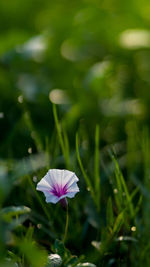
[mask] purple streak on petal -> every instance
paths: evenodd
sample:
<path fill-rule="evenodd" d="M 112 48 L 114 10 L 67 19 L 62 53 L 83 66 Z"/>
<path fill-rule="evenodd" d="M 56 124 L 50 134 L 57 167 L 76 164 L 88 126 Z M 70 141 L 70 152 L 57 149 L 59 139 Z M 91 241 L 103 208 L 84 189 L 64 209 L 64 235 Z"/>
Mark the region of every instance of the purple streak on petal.
<path fill-rule="evenodd" d="M 66 185 L 62 187 L 61 185 L 56 184 L 54 185 L 53 186 L 52 190 L 48 191 L 51 193 L 55 196 L 60 197 L 66 194 L 67 194 L 67 185 Z"/>

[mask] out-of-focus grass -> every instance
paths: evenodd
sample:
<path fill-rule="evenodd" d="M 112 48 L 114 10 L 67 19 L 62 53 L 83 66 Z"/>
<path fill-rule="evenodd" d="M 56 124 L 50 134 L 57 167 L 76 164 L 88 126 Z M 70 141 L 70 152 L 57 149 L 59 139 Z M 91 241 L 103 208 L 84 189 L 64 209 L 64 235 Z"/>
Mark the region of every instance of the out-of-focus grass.
<path fill-rule="evenodd" d="M 26 0 L 8 2 L 0 0 L 0 121 L 1 125 L 0 170 L 0 266 L 46 266 L 48 254 L 58 254 L 61 258 L 62 266 L 83 266 L 82 262 L 91 262 L 97 266 L 149 266 L 150 260 L 149 228 L 150 194 L 150 182 L 149 178 L 150 168 L 150 111 L 149 107 L 150 99 L 150 33 L 149 28 L 150 24 L 149 15 L 150 5 L 149 1 L 127 1 L 123 2 L 117 1 L 81 0 L 74 1 L 62 0 L 51 1 L 45 0 Z M 36 185 L 49 168 L 64 168 L 74 171 L 79 178 L 80 193 L 73 199 L 69 201 L 69 227 L 65 245 L 61 241 L 64 237 L 66 215 L 59 205 L 47 204 L 42 193 L 36 191 Z"/>

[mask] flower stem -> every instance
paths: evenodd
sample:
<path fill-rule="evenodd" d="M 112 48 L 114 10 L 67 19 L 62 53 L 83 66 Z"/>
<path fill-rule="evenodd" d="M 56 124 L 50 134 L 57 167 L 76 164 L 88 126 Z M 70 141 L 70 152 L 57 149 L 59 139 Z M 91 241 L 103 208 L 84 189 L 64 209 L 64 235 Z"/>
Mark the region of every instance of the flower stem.
<path fill-rule="evenodd" d="M 65 198 L 64 198 L 60 200 L 60 203 L 63 209 L 66 210 L 68 205 L 67 199 Z"/>
<path fill-rule="evenodd" d="M 65 231 L 63 241 L 64 244 L 65 242 L 68 230 L 69 216 L 68 210 L 68 206 L 67 204 L 66 211 L 66 220 Z"/>

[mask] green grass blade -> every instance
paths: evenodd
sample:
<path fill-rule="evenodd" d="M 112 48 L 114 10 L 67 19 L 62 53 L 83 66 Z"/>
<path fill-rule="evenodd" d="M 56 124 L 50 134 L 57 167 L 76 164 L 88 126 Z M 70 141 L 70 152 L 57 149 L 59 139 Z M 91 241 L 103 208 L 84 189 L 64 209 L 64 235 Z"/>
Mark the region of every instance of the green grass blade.
<path fill-rule="evenodd" d="M 63 138 L 62 132 L 60 126 L 57 113 L 56 106 L 57 105 L 53 104 L 53 113 L 56 126 L 58 137 L 60 145 L 62 152 L 62 153 L 64 156 L 65 161 L 67 169 L 69 165 L 69 157 L 67 151 L 68 151 L 65 146 L 65 142 Z"/>
<path fill-rule="evenodd" d="M 86 184 L 90 191 L 92 197 L 97 207 L 97 202 L 95 193 L 94 192 L 93 187 L 89 178 L 86 173 L 82 163 L 79 151 L 78 138 L 78 134 L 76 134 L 76 149 L 77 159 L 82 173 L 85 180 Z"/>
<path fill-rule="evenodd" d="M 120 199 L 123 203 L 122 198 L 123 198 L 123 194 L 124 192 L 127 200 L 129 210 L 132 217 L 134 217 L 134 212 L 133 205 L 132 203 L 130 194 L 129 194 L 127 186 L 124 178 L 122 174 L 118 163 L 116 159 L 115 158 L 114 156 L 113 159 L 113 160 L 115 164 L 115 170 L 116 168 L 115 174 L 116 172 L 116 178 L 119 191 L 120 192 L 118 192 L 120 196 Z"/>
<path fill-rule="evenodd" d="M 99 125 L 96 126 L 95 137 L 95 152 L 94 165 L 95 181 L 95 189 L 97 201 L 97 205 L 100 210 L 100 172 L 99 157 L 99 131 L 100 133 L 99 129 Z"/>
<path fill-rule="evenodd" d="M 120 170 L 119 165 L 116 159 L 115 158 L 114 156 L 113 159 L 113 160 L 115 164 L 115 172 L 116 182 L 118 193 L 119 200 L 122 205 L 123 190 L 121 181 L 120 176 Z"/>
<path fill-rule="evenodd" d="M 140 196 L 135 209 L 135 215 L 138 213 L 141 207 L 143 199 L 143 196 L 141 194 Z"/>
<path fill-rule="evenodd" d="M 112 232 L 113 237 L 115 234 L 116 236 L 118 232 L 119 232 L 122 225 L 124 221 L 124 211 L 122 211 L 117 217 L 115 221 L 114 226 Z"/>
<path fill-rule="evenodd" d="M 126 183 L 122 174 L 121 174 L 120 178 L 121 178 L 122 183 L 126 197 L 126 198 L 128 202 L 129 209 L 131 214 L 131 217 L 134 217 L 134 210 L 130 195 L 128 191 L 128 189 L 126 185 Z"/>

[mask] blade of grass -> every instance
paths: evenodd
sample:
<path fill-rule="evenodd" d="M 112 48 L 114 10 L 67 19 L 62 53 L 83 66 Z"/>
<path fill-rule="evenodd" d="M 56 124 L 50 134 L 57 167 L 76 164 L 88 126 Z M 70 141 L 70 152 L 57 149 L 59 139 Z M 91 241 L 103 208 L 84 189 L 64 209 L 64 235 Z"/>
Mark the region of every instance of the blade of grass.
<path fill-rule="evenodd" d="M 115 157 L 113 157 L 113 160 L 115 164 L 116 173 L 116 177 L 118 186 L 118 188 L 121 194 L 120 196 L 121 202 L 123 197 L 123 193 L 122 189 L 123 189 L 128 203 L 128 207 L 132 218 L 133 216 L 134 218 L 134 212 L 133 205 L 132 203 L 130 194 L 129 194 L 127 186 L 121 171 L 118 163 Z"/>
<path fill-rule="evenodd" d="M 99 134 L 100 136 L 99 131 L 100 133 L 99 129 L 99 125 L 96 125 L 95 136 L 95 152 L 94 165 L 95 181 L 95 188 L 97 203 L 98 209 L 100 209 L 100 172 L 99 157 Z"/>
<path fill-rule="evenodd" d="M 86 173 L 82 163 L 79 151 L 78 138 L 78 134 L 76 134 L 76 149 L 77 159 L 82 173 L 85 180 L 86 184 L 90 191 L 92 197 L 97 207 L 97 202 L 95 193 L 93 189 L 93 187 L 89 178 Z"/>
<path fill-rule="evenodd" d="M 117 165 L 113 166 L 115 167 L 114 169 L 112 165 L 112 170 L 113 168 L 115 174 L 114 187 L 114 191 L 113 189 L 116 204 L 117 204 L 118 211 L 121 212 L 123 208 L 123 200 L 124 202 L 123 196 L 123 192 L 121 183 L 119 175 L 119 169 Z M 110 156 L 112 160 L 112 163 L 114 163 L 114 161 L 116 153 L 114 148 L 113 146 L 109 152 Z"/>
<path fill-rule="evenodd" d="M 112 232 L 112 236 L 116 235 L 120 230 L 121 227 L 124 221 L 124 209 L 117 217 L 115 221 L 114 226 Z"/>
<path fill-rule="evenodd" d="M 135 215 L 140 211 L 138 210 L 142 207 L 141 206 L 143 200 L 143 196 L 141 194 L 140 196 L 135 209 Z"/>
<path fill-rule="evenodd" d="M 120 170 L 118 162 L 116 161 L 114 155 L 112 158 L 115 164 L 115 172 L 116 182 L 118 193 L 117 194 L 119 198 L 119 201 L 122 207 L 123 198 L 122 200 L 123 195 L 123 191 L 121 182 L 120 177 Z"/>
<path fill-rule="evenodd" d="M 57 113 L 56 106 L 57 105 L 53 104 L 53 113 L 56 126 L 56 128 L 57 132 L 60 145 L 62 152 L 62 153 L 64 156 L 65 161 L 67 169 L 69 166 L 69 161 L 68 150 L 66 146 L 65 145 L 65 141 L 63 139 L 62 133 L 59 122 Z"/>

